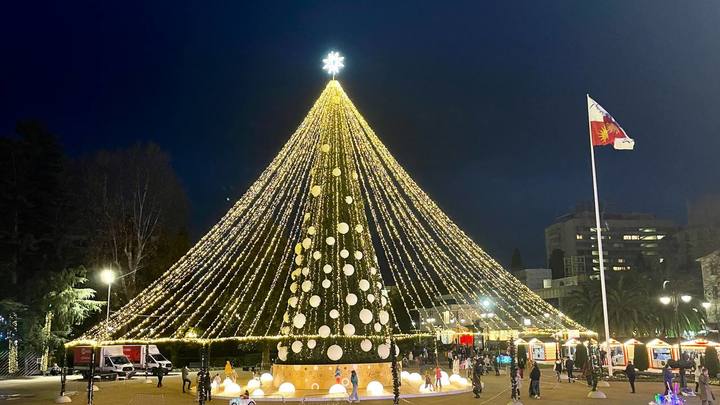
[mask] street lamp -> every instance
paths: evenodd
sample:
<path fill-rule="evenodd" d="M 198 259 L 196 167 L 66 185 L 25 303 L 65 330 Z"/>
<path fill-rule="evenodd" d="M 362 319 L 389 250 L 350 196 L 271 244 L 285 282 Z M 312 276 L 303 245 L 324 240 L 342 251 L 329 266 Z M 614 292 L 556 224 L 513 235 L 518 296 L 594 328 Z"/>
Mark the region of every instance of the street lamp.
<path fill-rule="evenodd" d="M 107 306 L 106 325 L 109 332 L 110 329 L 109 319 L 110 309 L 110 304 L 111 286 L 113 282 L 114 282 L 116 278 L 115 273 L 112 269 L 106 268 L 100 271 L 100 277 L 102 282 L 108 285 L 107 302 Z"/>
<path fill-rule="evenodd" d="M 660 302 L 664 305 L 666 305 L 670 304 L 671 300 L 671 298 L 667 296 L 663 296 L 659 298 Z"/>
<path fill-rule="evenodd" d="M 691 295 L 677 293 L 674 289 L 670 290 L 670 295 L 661 296 L 659 299 L 663 305 L 673 305 L 676 328 L 677 332 L 678 348 L 678 360 L 682 363 L 682 353 L 683 355 L 681 344 L 682 339 L 681 334 L 682 334 L 680 325 L 679 312 L 679 306 L 680 302 L 686 303 L 690 303 L 692 299 Z M 684 369 L 681 363 L 681 388 L 686 389 L 686 386 L 684 373 Z M 663 283 L 663 290 L 668 289 L 670 282 L 666 280 Z"/>
<path fill-rule="evenodd" d="M 685 303 L 689 303 L 692 299 L 693 298 L 689 295 L 688 295 L 685 294 L 680 296 L 681 300 Z"/>

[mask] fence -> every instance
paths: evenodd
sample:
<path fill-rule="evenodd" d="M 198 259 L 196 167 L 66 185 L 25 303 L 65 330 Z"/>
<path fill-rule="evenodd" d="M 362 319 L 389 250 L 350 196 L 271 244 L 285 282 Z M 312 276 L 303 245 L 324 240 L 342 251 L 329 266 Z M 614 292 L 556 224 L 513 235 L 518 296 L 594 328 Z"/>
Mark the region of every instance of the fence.
<path fill-rule="evenodd" d="M 17 358 L 18 364 L 18 372 L 13 375 L 18 376 L 28 376 L 40 374 L 40 365 L 41 355 L 37 353 L 20 351 Z M 10 358 L 10 351 L 6 350 L 0 352 L 0 376 L 6 376 L 11 375 L 9 366 Z"/>

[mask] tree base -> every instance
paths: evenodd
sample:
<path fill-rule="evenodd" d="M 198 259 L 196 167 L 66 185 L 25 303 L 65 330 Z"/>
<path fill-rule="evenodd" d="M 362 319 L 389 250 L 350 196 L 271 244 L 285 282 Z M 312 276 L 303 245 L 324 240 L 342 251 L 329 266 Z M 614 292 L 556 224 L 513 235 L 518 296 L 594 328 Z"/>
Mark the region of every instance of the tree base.
<path fill-rule="evenodd" d="M 521 401 L 519 400 L 511 400 L 506 404 L 509 405 L 523 405 Z"/>
<path fill-rule="evenodd" d="M 54 401 L 56 403 L 68 403 L 72 402 L 71 398 L 65 395 L 61 395 L 61 396 L 56 397 Z"/>
<path fill-rule="evenodd" d="M 610 387 L 610 386 L 609 382 L 602 380 L 597 382 L 597 387 Z"/>
<path fill-rule="evenodd" d="M 588 398 L 599 399 L 605 399 L 608 397 L 601 391 L 590 391 L 587 396 Z"/>

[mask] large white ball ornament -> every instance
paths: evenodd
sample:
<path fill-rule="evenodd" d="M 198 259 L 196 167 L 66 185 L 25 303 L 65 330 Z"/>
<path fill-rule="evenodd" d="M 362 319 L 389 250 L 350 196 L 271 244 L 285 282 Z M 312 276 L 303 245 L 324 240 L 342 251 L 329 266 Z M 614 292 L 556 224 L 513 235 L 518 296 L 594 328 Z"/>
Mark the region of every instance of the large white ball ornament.
<path fill-rule="evenodd" d="M 331 246 L 335 244 L 335 238 L 331 236 L 331 237 L 326 238 L 326 243 Z"/>
<path fill-rule="evenodd" d="M 362 233 L 364 229 L 362 225 L 360 224 L 358 224 L 357 226 L 356 224 L 355 231 L 358 233 Z"/>
<path fill-rule="evenodd" d="M 305 292 L 309 292 L 310 291 L 312 287 L 312 282 L 309 280 L 307 280 L 303 282 L 301 286 L 303 291 Z"/>
<path fill-rule="evenodd" d="M 347 336 L 353 336 L 355 333 L 355 327 L 351 324 L 345 324 L 343 327 L 343 333 Z"/>
<path fill-rule="evenodd" d="M 382 325 L 378 322 L 376 322 L 373 326 L 373 327 L 376 332 L 380 332 L 382 329 Z"/>
<path fill-rule="evenodd" d="M 327 350 L 327 355 L 330 360 L 335 361 L 340 360 L 338 359 L 342 358 L 343 352 L 342 348 L 338 345 L 331 345 Z"/>
<path fill-rule="evenodd" d="M 354 266 L 350 264 L 345 264 L 343 267 L 343 273 L 347 276 L 351 276 L 354 272 Z"/>
<path fill-rule="evenodd" d="M 326 144 L 321 145 L 321 151 L 325 153 L 327 153 L 329 152 L 331 148 L 329 144 L 326 143 Z"/>
<path fill-rule="evenodd" d="M 349 251 L 345 249 L 342 249 L 340 252 L 340 254 L 341 258 L 345 258 L 349 257 Z"/>
<path fill-rule="evenodd" d="M 365 352 L 369 352 L 372 348 L 372 342 L 368 339 L 363 339 L 360 344 L 361 349 Z"/>
<path fill-rule="evenodd" d="M 337 225 L 337 231 L 342 234 L 346 234 L 349 230 L 349 226 L 347 223 L 343 222 L 342 222 Z"/>
<path fill-rule="evenodd" d="M 377 350 L 378 354 L 381 359 L 387 359 L 390 355 L 390 349 L 389 345 L 385 344 L 380 344 Z"/>
<path fill-rule="evenodd" d="M 372 312 L 368 309 L 365 308 L 360 311 L 359 316 L 360 320 L 365 324 L 369 324 L 373 320 L 373 316 Z"/>
<path fill-rule="evenodd" d="M 410 373 L 408 377 L 408 380 L 411 382 L 416 383 L 420 383 L 422 380 L 422 376 L 418 373 Z"/>
<path fill-rule="evenodd" d="M 318 331 L 318 335 L 323 338 L 327 338 L 330 335 L 331 331 L 328 325 L 323 325 L 319 327 Z"/>
<path fill-rule="evenodd" d="M 341 174 L 341 170 L 337 167 L 332 170 L 332 175 L 336 177 L 340 176 Z"/>
<path fill-rule="evenodd" d="M 307 342 L 307 346 L 309 349 L 313 349 L 315 348 L 317 343 L 316 340 L 312 339 L 311 339 Z"/>
<path fill-rule="evenodd" d="M 381 310 L 378 315 L 379 320 L 382 325 L 384 325 L 388 323 L 389 319 L 389 315 L 388 311 L 382 310 Z"/>
<path fill-rule="evenodd" d="M 315 235 L 316 233 L 316 228 L 314 226 L 310 226 L 307 231 L 308 234 L 311 235 Z"/>
<path fill-rule="evenodd" d="M 320 305 L 321 301 L 321 298 L 317 295 L 314 295 L 309 298 L 309 303 L 312 307 L 316 308 Z"/>
<path fill-rule="evenodd" d="M 312 256 L 314 260 L 319 260 L 321 257 L 322 256 L 320 251 L 315 251 Z"/>
<path fill-rule="evenodd" d="M 293 320 L 293 324 L 296 328 L 300 329 L 304 326 L 306 322 L 306 318 L 304 314 L 300 313 L 299 313 L 294 316 Z"/>
<path fill-rule="evenodd" d="M 295 387 L 292 383 L 288 382 L 285 382 L 280 385 L 278 389 L 278 392 L 285 395 L 292 394 L 295 392 Z"/>
<path fill-rule="evenodd" d="M 298 297 L 294 296 L 288 299 L 288 303 L 291 307 L 295 308 L 297 305 L 298 301 Z"/>
<path fill-rule="evenodd" d="M 359 282 L 358 287 L 359 285 L 360 290 L 364 291 L 368 291 L 370 287 L 370 285 L 369 281 L 365 279 L 361 279 Z"/>
<path fill-rule="evenodd" d="M 372 294 L 368 294 L 367 298 L 368 302 L 373 303 L 375 300 L 375 296 Z"/>
<path fill-rule="evenodd" d="M 312 186 L 311 191 L 310 190 L 312 196 L 316 197 L 320 195 L 322 190 L 321 186 L 317 185 L 313 185 L 315 186 Z"/>
<path fill-rule="evenodd" d="M 291 346 L 292 351 L 295 353 L 299 353 L 302 349 L 303 345 L 301 341 L 294 341 Z"/>
<path fill-rule="evenodd" d="M 326 289 L 330 288 L 331 284 L 331 281 L 328 279 L 324 279 L 322 282 L 322 287 Z"/>
<path fill-rule="evenodd" d="M 347 304 L 351 306 L 353 306 L 357 303 L 358 299 L 356 295 L 352 293 L 349 293 L 346 297 L 345 299 Z"/>
<path fill-rule="evenodd" d="M 273 382 L 274 378 L 273 377 L 270 373 L 263 373 L 260 377 L 260 381 L 262 385 L 267 385 Z"/>
<path fill-rule="evenodd" d="M 331 395 L 347 394 L 347 390 L 346 387 L 341 384 L 335 384 L 330 387 L 327 393 Z"/>
<path fill-rule="evenodd" d="M 328 264 L 327 264 L 323 266 L 323 272 L 327 274 L 331 273 L 333 269 L 332 265 Z"/>
<path fill-rule="evenodd" d="M 360 251 L 355 251 L 354 254 L 355 259 L 357 260 L 361 260 L 363 257 L 363 253 Z"/>
<path fill-rule="evenodd" d="M 371 381 L 367 386 L 366 390 L 369 395 L 375 396 L 382 395 L 383 393 L 384 388 L 382 384 L 380 382 L 376 381 Z"/>
<path fill-rule="evenodd" d="M 256 398 L 265 396 L 265 392 L 260 388 L 257 388 L 253 390 L 251 394 L 250 393 L 251 398 Z"/>
<path fill-rule="evenodd" d="M 329 316 L 333 319 L 337 319 L 340 315 L 338 310 L 334 309 L 329 312 Z"/>
<path fill-rule="evenodd" d="M 353 200 L 354 199 L 350 196 L 346 196 L 345 198 L 345 202 L 348 204 L 352 204 Z"/>
<path fill-rule="evenodd" d="M 441 371 L 441 381 L 442 385 L 446 386 L 450 385 L 450 381 L 447 372 L 443 371 Z"/>
<path fill-rule="evenodd" d="M 283 346 L 278 349 L 278 358 L 282 361 L 287 361 L 288 349 L 288 348 Z"/>
<path fill-rule="evenodd" d="M 404 370 L 401 373 L 401 378 L 402 380 L 406 380 L 409 379 L 410 373 Z"/>

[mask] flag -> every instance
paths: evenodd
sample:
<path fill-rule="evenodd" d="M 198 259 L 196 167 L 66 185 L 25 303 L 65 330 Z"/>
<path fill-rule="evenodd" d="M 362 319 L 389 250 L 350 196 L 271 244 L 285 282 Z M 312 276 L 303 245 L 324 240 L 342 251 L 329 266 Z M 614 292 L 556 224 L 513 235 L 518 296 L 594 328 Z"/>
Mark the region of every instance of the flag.
<path fill-rule="evenodd" d="M 607 111 L 588 95 L 587 97 L 588 109 L 588 116 L 593 146 L 599 146 L 612 145 L 617 150 L 632 150 L 634 147 L 634 142 Z"/>

